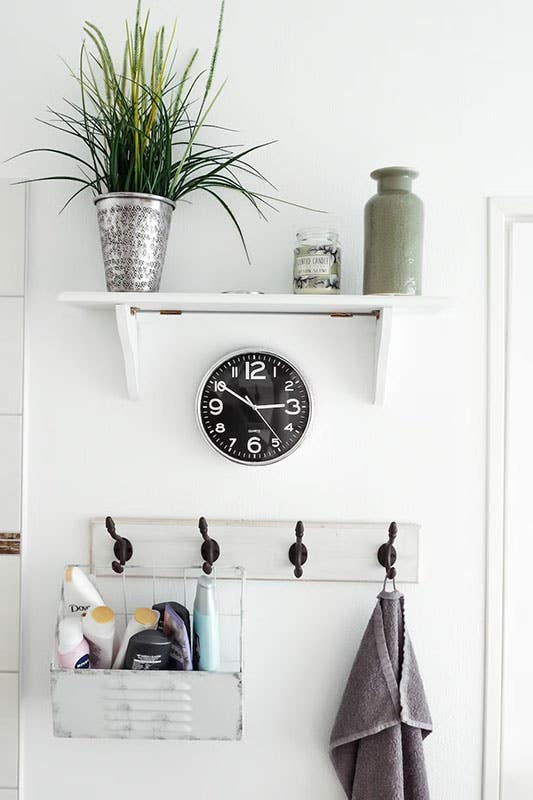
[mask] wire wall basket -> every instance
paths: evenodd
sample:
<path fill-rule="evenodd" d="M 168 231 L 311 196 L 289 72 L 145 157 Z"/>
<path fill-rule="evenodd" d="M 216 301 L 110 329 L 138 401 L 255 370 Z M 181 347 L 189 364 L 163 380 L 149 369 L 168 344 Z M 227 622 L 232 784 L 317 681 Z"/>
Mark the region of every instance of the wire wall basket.
<path fill-rule="evenodd" d="M 220 641 L 220 669 L 215 672 L 191 671 L 79 670 L 61 668 L 57 662 L 57 632 L 50 669 L 54 736 L 74 738 L 185 739 L 239 740 L 242 735 L 242 698 L 245 573 L 242 567 L 214 567 L 214 572 Z M 122 574 L 117 576 L 108 565 L 93 569 L 91 577 L 105 602 L 115 613 L 115 651 L 121 641 L 128 622 L 136 608 L 172 601 L 179 602 L 192 612 L 197 580 L 203 574 L 202 565 L 146 565 L 126 566 Z M 61 590 L 58 620 L 63 616 L 64 598 Z"/>

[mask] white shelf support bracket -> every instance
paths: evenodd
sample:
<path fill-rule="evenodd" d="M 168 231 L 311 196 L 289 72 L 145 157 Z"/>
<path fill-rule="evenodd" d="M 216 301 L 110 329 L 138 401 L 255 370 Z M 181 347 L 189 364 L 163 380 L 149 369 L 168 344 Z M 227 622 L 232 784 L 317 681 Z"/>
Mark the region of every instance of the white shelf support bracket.
<path fill-rule="evenodd" d="M 135 400 L 139 399 L 139 361 L 138 338 L 138 327 L 135 308 L 127 304 L 115 305 L 116 321 L 122 349 L 127 389 L 128 395 L 130 399 Z"/>
<path fill-rule="evenodd" d="M 390 343 L 392 331 L 392 320 L 394 311 L 392 307 L 383 307 L 380 311 L 376 322 L 375 347 L 374 398 L 374 404 L 379 405 L 383 405 L 385 396 L 387 372 L 388 366 Z"/>
<path fill-rule="evenodd" d="M 138 333 L 137 313 L 149 312 L 162 314 L 253 314 L 328 315 L 332 317 L 373 316 L 375 320 L 374 369 L 373 402 L 377 405 L 384 405 L 393 315 L 400 312 L 437 311 L 446 305 L 446 298 L 417 296 L 327 295 L 308 295 L 276 294 L 256 295 L 213 293 L 174 293 L 142 292 L 122 293 L 119 298 L 115 292 L 63 292 L 58 300 L 83 308 L 115 310 L 117 326 L 122 348 L 128 394 L 131 399 L 138 399 L 140 395 Z"/>

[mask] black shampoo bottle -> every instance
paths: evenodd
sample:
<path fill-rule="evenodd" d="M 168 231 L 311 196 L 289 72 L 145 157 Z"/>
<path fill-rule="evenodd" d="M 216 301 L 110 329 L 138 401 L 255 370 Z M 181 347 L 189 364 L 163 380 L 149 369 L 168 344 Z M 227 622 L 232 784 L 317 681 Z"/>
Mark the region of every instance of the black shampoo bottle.
<path fill-rule="evenodd" d="M 142 630 L 131 637 L 129 641 L 126 653 L 124 665 L 124 669 L 139 670 L 164 670 L 169 669 L 169 662 L 171 645 L 170 641 L 160 630 Z"/>

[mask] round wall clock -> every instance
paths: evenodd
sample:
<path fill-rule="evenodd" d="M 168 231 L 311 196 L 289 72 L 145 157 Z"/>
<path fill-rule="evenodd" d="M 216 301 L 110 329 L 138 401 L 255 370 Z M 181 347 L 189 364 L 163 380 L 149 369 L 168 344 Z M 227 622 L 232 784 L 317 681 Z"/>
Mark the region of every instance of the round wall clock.
<path fill-rule="evenodd" d="M 311 417 L 311 394 L 304 378 L 294 365 L 279 355 L 258 349 L 240 351 L 227 355 L 210 368 L 200 385 L 197 398 L 197 415 L 200 427 L 211 446 L 228 459 L 239 463 L 255 465 L 272 463 L 290 454 L 301 442 L 307 431 Z"/>

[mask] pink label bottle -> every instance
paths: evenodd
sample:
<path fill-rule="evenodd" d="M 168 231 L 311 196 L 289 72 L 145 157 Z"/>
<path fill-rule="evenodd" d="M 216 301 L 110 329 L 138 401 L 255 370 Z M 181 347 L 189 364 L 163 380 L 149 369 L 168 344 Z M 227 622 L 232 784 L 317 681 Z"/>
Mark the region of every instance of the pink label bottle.
<path fill-rule="evenodd" d="M 59 665 L 63 668 L 70 669 L 90 669 L 89 644 L 83 636 L 81 621 L 81 617 L 67 617 L 59 621 L 57 656 Z"/>

